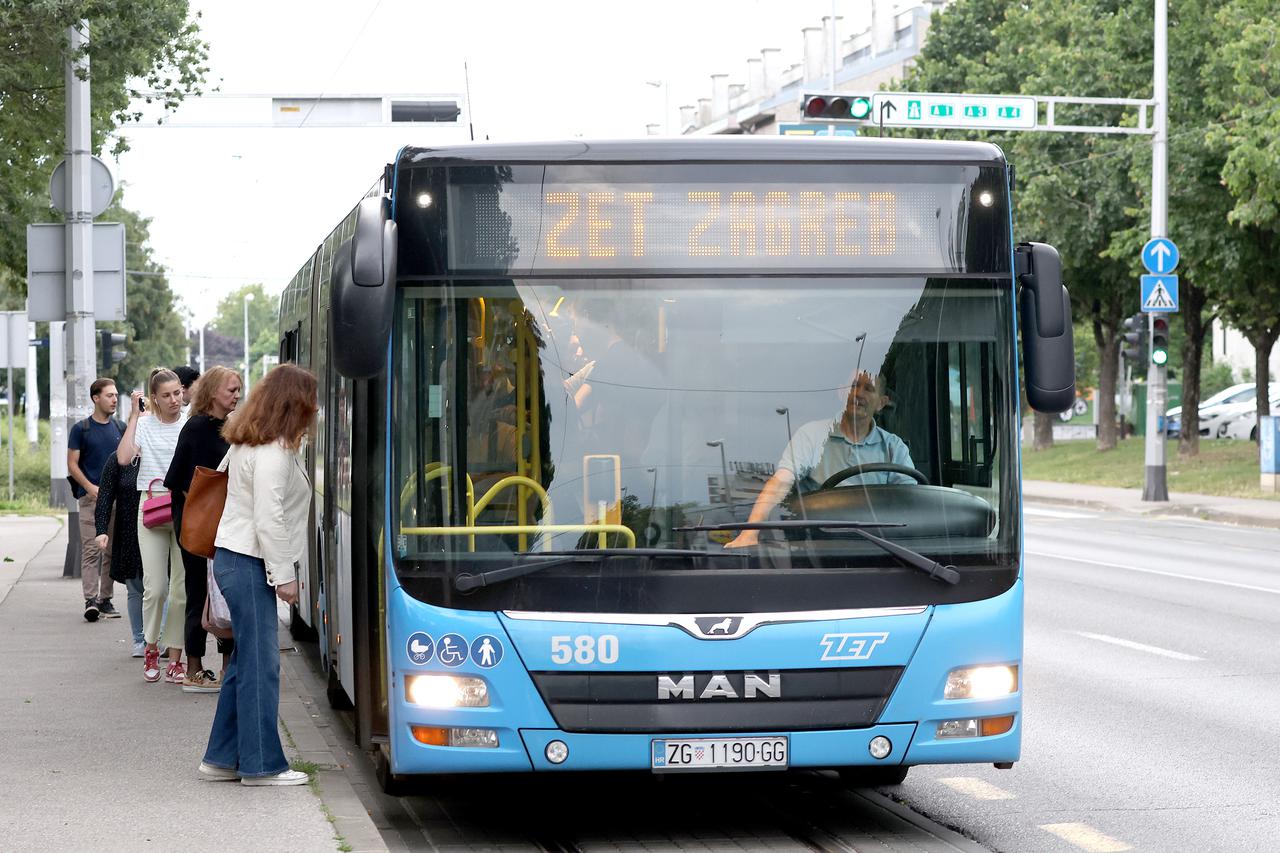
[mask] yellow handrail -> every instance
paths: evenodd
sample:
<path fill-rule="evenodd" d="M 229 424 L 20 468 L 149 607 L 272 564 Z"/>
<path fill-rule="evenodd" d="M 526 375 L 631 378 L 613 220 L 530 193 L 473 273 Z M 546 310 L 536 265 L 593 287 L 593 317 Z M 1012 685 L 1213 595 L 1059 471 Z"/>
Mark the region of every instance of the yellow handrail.
<path fill-rule="evenodd" d="M 492 535 L 515 534 L 564 533 L 599 533 L 603 536 L 611 533 L 621 535 L 627 543 L 627 547 L 636 548 L 636 540 L 634 532 L 623 524 L 563 524 L 561 525 L 513 525 L 450 527 L 407 527 L 401 529 L 401 533 L 407 535 Z M 544 550 L 550 550 L 550 538 L 544 544 Z"/>
<path fill-rule="evenodd" d="M 479 515 L 497 495 L 500 491 L 513 486 L 521 486 L 529 488 L 536 492 L 542 505 L 544 514 L 542 520 L 546 524 L 554 524 L 552 504 L 548 494 L 540 484 L 528 477 L 516 475 L 511 475 L 501 479 L 490 488 L 474 505 L 469 523 L 474 525 Z"/>

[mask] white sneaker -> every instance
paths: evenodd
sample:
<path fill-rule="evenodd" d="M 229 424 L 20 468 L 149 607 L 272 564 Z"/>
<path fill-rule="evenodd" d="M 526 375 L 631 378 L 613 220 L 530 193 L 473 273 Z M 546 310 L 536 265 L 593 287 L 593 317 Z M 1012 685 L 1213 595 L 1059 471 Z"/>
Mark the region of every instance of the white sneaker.
<path fill-rule="evenodd" d="M 132 649 L 132 658 L 140 658 L 144 657 L 146 645 L 144 641 L 134 642 Z"/>
<path fill-rule="evenodd" d="M 293 786 L 306 784 L 310 778 L 307 773 L 290 769 L 276 775 L 261 777 L 240 777 L 241 784 L 247 786 Z"/>
<path fill-rule="evenodd" d="M 240 778 L 239 774 L 234 770 L 223 768 L 208 764 L 202 761 L 199 765 L 198 770 L 199 775 L 206 781 L 233 781 Z"/>

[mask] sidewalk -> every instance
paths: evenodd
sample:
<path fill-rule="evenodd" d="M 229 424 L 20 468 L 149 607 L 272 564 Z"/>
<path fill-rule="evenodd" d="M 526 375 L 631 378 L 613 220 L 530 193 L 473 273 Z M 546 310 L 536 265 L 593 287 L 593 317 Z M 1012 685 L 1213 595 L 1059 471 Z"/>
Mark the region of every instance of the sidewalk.
<path fill-rule="evenodd" d="M 1141 500 L 1141 490 L 1044 481 L 1024 480 L 1022 485 L 1024 499 L 1031 502 L 1066 504 L 1145 515 L 1157 515 L 1189 517 L 1205 520 L 1251 526 L 1280 528 L 1280 501 L 1226 497 L 1194 494 L 1170 494 L 1169 502 L 1145 502 Z"/>
<path fill-rule="evenodd" d="M 196 774 L 219 695 L 183 693 L 178 685 L 143 682 L 140 659 L 132 658 L 124 586 L 117 584 L 115 601 L 124 618 L 87 623 L 81 616 L 80 580 L 62 578 L 66 526 L 58 518 L 0 516 L 0 848 L 8 850 L 304 851 L 385 849 L 365 810 L 351 808 L 350 784 L 324 771 L 312 786 L 261 788 L 202 781 Z M 331 753 L 313 747 L 322 742 L 286 665 L 282 679 L 281 714 L 288 731 L 282 735 L 290 761 L 306 760 L 324 770 L 338 766 Z M 217 658 L 211 641 L 207 661 Z M 325 795 L 332 782 L 336 797 Z"/>

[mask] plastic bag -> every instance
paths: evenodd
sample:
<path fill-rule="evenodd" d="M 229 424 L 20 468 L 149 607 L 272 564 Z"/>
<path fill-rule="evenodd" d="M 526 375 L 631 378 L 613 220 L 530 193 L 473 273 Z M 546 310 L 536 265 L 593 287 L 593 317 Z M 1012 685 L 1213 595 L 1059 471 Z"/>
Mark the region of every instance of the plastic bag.
<path fill-rule="evenodd" d="M 233 637 L 230 611 L 225 598 L 222 594 L 216 580 L 213 567 L 214 561 L 210 558 L 207 563 L 208 593 L 202 618 L 202 626 L 208 632 L 218 638 L 225 639 Z"/>

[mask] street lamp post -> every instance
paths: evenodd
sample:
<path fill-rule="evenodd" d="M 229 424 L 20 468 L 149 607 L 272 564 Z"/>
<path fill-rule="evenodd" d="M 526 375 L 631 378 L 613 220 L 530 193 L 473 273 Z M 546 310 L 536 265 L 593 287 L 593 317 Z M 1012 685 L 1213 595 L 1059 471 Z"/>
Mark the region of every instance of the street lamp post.
<path fill-rule="evenodd" d="M 722 487 L 723 499 L 730 511 L 731 517 L 736 518 L 736 513 L 731 498 L 731 494 L 729 484 L 729 476 L 725 451 L 724 440 L 720 439 L 706 442 L 707 446 L 712 447 L 719 447 L 722 471 Z"/>
<path fill-rule="evenodd" d="M 798 469 L 794 458 L 793 433 L 789 413 L 789 407 L 780 407 L 775 409 L 777 414 L 785 416 L 787 433 L 787 449 L 791 456 L 792 473 L 794 474 Z M 800 514 L 802 518 L 807 518 L 802 495 L 797 482 L 796 490 L 799 501 Z"/>
<path fill-rule="evenodd" d="M 657 468 L 658 467 L 648 467 L 645 472 L 653 474 L 650 506 L 651 510 L 655 507 L 656 503 Z"/>
<path fill-rule="evenodd" d="M 669 81 L 665 80 L 657 81 L 646 81 L 646 85 L 663 90 L 663 114 L 662 127 L 664 136 L 670 136 L 670 102 Z"/>
<path fill-rule="evenodd" d="M 245 396 L 249 393 L 251 373 L 250 364 L 250 347 L 248 313 L 248 308 L 249 304 L 254 298 L 254 294 L 251 292 L 244 294 L 243 305 L 243 309 L 244 325 L 243 329 L 244 339 L 244 370 L 243 383 Z"/>

